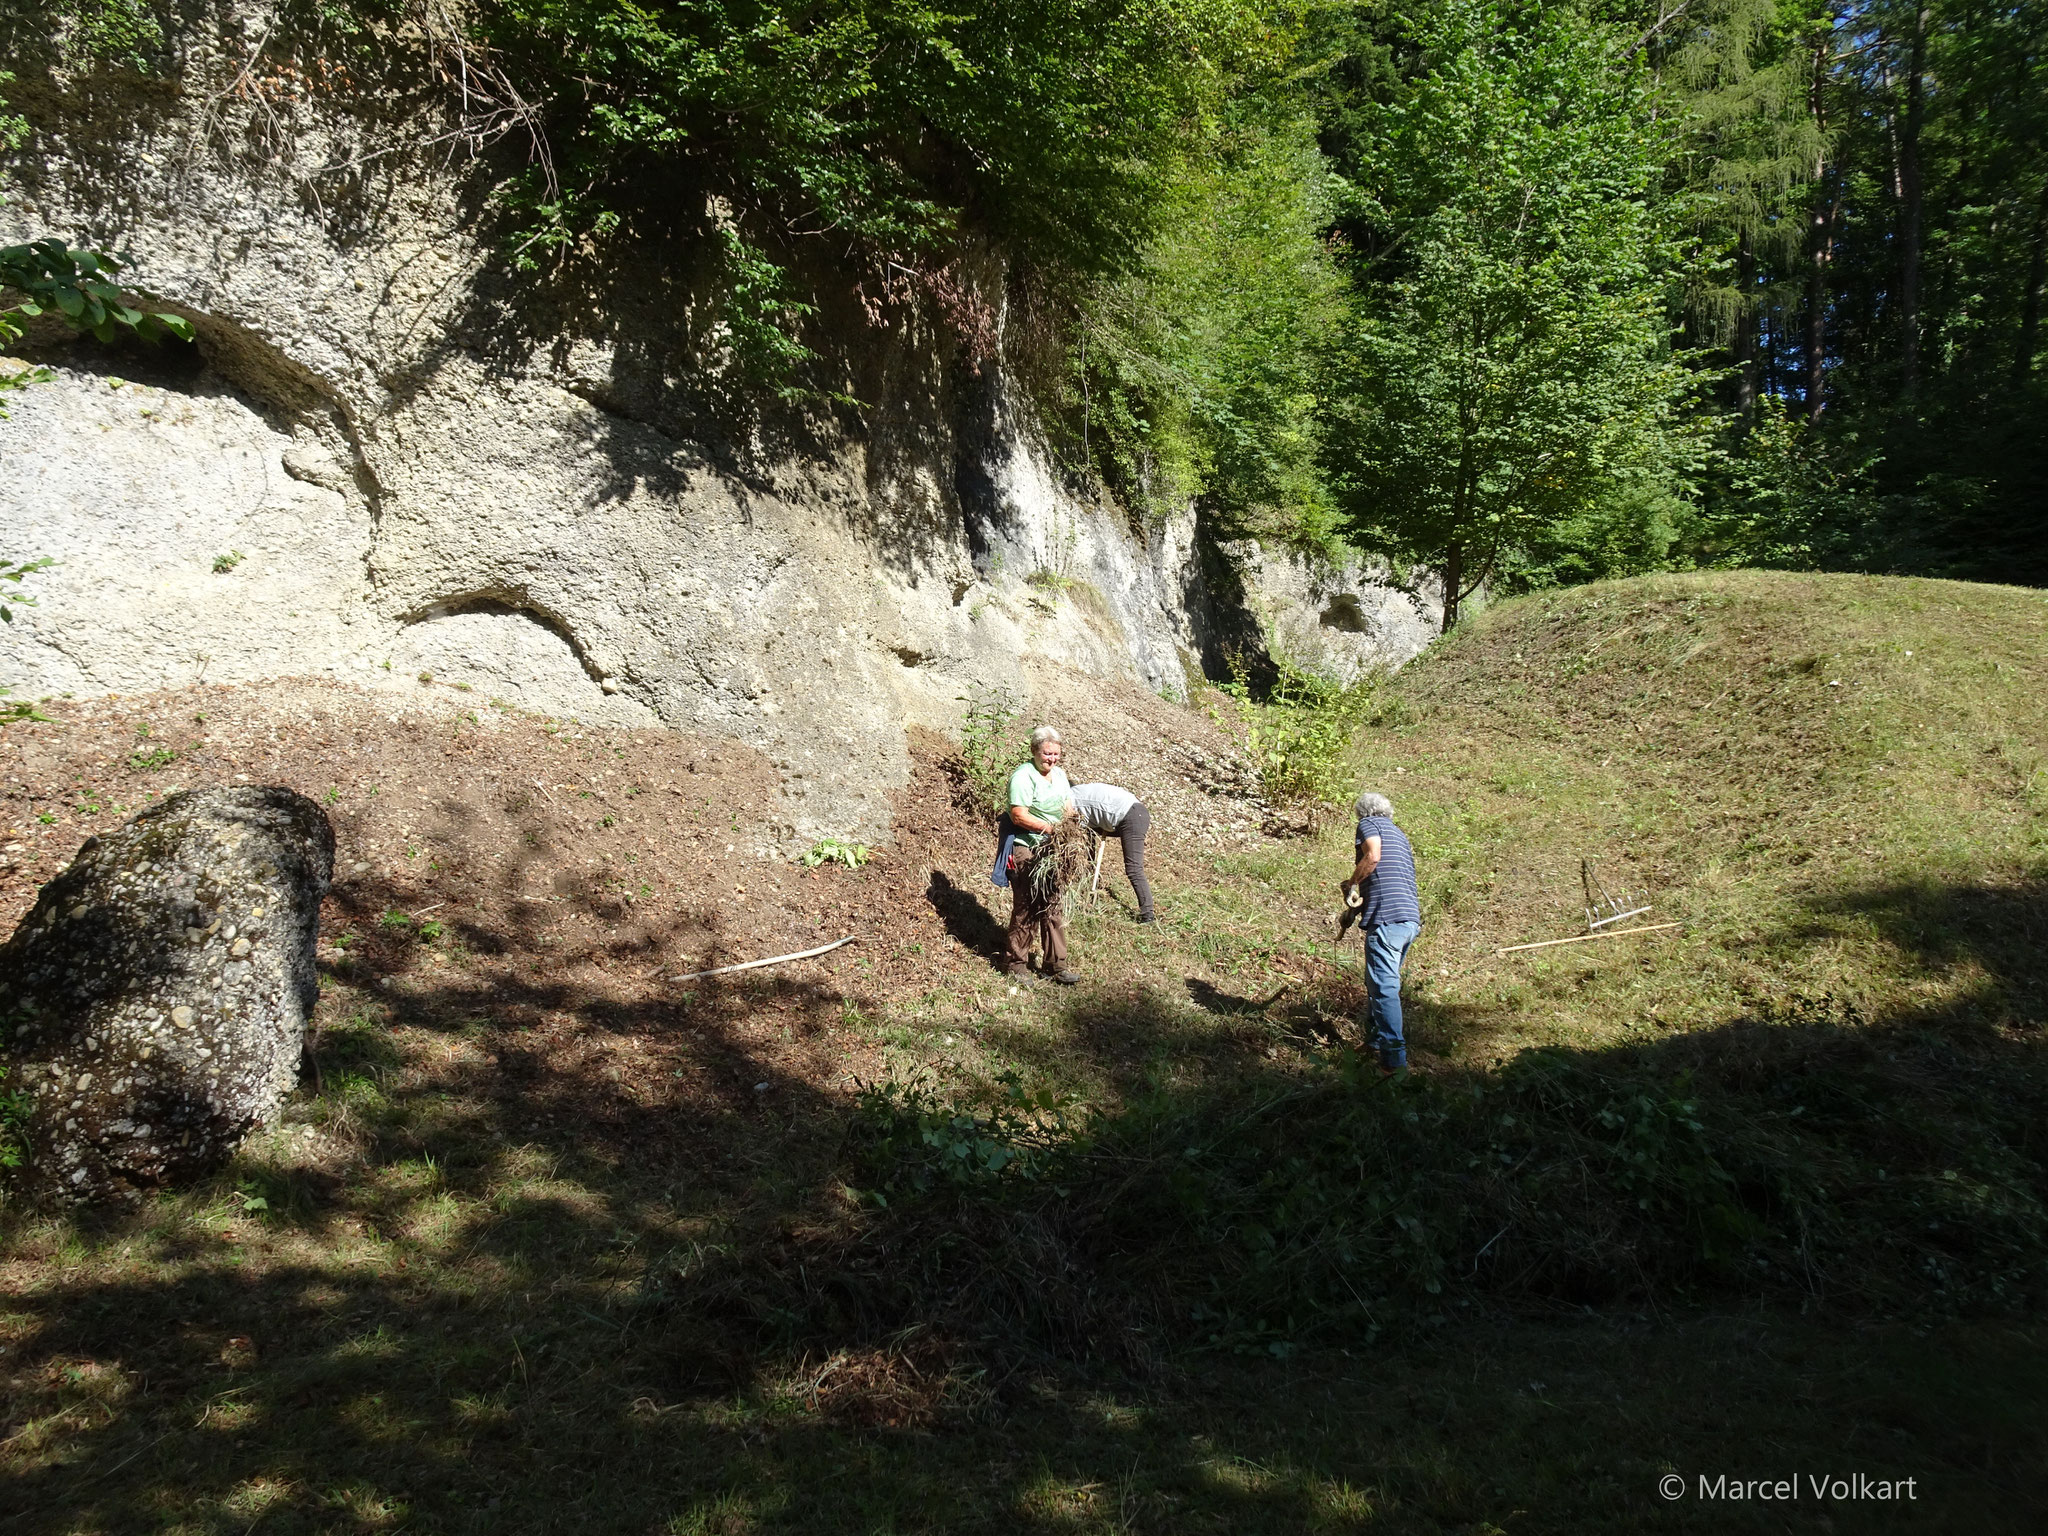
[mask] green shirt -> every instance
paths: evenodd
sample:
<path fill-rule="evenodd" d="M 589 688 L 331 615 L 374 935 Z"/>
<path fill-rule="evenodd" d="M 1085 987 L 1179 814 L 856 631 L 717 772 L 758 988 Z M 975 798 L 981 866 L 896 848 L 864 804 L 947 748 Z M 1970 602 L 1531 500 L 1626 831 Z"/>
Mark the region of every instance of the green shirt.
<path fill-rule="evenodd" d="M 1012 807 L 1021 807 L 1041 821 L 1059 822 L 1072 802 L 1072 787 L 1063 768 L 1055 765 L 1048 774 L 1040 774 L 1033 764 L 1028 762 L 1016 768 L 1010 777 L 1009 798 Z M 1028 848 L 1035 848 L 1044 842 L 1047 834 L 1018 827 L 1016 840 Z"/>

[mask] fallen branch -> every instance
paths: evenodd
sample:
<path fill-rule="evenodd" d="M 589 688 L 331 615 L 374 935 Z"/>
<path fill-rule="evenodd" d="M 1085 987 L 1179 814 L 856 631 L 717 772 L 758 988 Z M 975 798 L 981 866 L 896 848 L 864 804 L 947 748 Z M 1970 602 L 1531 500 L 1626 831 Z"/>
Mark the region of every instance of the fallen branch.
<path fill-rule="evenodd" d="M 1518 951 L 1644 933 L 1682 927 L 1680 922 L 1670 922 L 1622 930 L 1613 930 L 1576 936 L 1568 938 L 1504 947 L 1495 950 L 1496 956 Z"/>
<path fill-rule="evenodd" d="M 830 952 L 855 941 L 856 936 L 850 935 L 831 943 L 804 951 L 724 966 L 702 971 L 672 976 L 668 980 L 681 982 L 812 958 Z"/>

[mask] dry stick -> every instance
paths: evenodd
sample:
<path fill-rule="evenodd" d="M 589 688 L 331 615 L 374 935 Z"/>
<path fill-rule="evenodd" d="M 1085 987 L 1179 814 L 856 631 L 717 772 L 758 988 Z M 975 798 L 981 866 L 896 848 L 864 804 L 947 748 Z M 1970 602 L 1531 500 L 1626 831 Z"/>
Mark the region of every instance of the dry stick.
<path fill-rule="evenodd" d="M 827 953 L 855 941 L 856 936 L 850 935 L 832 943 L 805 951 L 719 967 L 708 970 L 668 977 L 672 981 L 686 981 L 806 959 Z"/>
<path fill-rule="evenodd" d="M 1523 950 L 1645 933 L 1679 927 L 1684 924 L 1677 922 L 1641 926 L 1626 930 L 1612 930 L 1560 939 L 1500 948 L 1495 950 L 1496 956 Z"/>

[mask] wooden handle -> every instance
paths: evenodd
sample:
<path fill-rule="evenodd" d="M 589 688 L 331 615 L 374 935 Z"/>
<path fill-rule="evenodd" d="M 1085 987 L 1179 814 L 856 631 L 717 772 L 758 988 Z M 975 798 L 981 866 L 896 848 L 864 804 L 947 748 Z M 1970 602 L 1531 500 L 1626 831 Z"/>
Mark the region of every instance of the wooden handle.
<path fill-rule="evenodd" d="M 1505 947 L 1494 950 L 1496 956 L 1512 952 L 1651 932 L 1681 927 L 1682 923 L 1670 922 L 1622 930 L 1612 930 L 1560 939 Z"/>

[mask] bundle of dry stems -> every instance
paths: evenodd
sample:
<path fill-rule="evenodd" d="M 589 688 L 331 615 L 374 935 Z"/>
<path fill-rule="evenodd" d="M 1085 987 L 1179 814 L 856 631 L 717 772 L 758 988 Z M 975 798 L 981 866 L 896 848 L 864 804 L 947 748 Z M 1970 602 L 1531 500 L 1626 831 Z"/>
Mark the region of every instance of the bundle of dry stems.
<path fill-rule="evenodd" d="M 1087 893 L 1095 836 L 1077 820 L 1061 822 L 1041 846 L 1029 872 L 1035 892 L 1057 898 L 1065 912 L 1070 912 Z"/>

